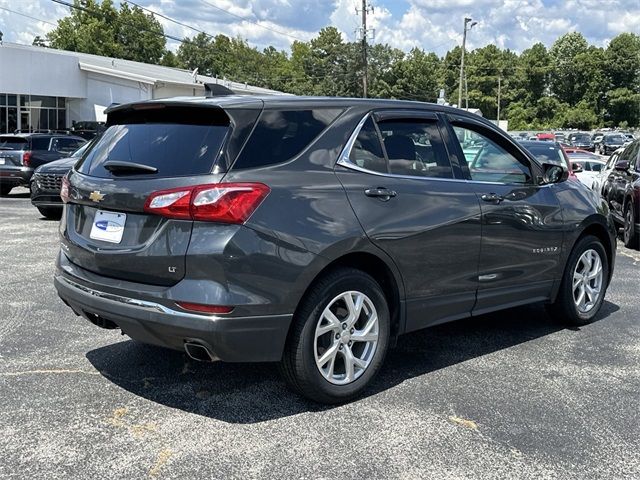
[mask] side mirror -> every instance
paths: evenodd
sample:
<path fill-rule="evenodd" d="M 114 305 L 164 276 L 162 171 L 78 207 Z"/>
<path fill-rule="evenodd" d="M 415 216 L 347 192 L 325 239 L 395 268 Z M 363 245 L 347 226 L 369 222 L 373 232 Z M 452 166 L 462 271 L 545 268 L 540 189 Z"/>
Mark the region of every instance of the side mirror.
<path fill-rule="evenodd" d="M 623 171 L 625 172 L 629 170 L 629 162 L 625 160 L 620 160 L 615 164 L 614 169 L 617 171 Z"/>
<path fill-rule="evenodd" d="M 569 176 L 568 169 L 562 166 L 555 164 L 547 163 L 542 164 L 544 171 L 542 178 L 542 184 L 553 184 L 562 182 L 567 180 Z"/>
<path fill-rule="evenodd" d="M 571 163 L 573 173 L 579 173 L 583 172 L 584 169 L 583 168 L 579 163 Z"/>

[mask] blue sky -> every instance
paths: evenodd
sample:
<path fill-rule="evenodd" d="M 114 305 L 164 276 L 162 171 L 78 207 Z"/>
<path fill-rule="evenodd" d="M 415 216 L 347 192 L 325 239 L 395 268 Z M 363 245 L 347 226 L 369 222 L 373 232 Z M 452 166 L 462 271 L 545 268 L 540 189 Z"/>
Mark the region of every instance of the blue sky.
<path fill-rule="evenodd" d="M 369 17 L 370 26 L 375 29 L 375 41 L 386 43 L 406 51 L 416 47 L 442 54 L 461 42 L 462 21 L 465 16 L 472 16 L 478 23 L 468 35 L 468 45 L 471 49 L 489 44 L 494 44 L 520 52 L 536 42 L 542 42 L 550 46 L 558 36 L 571 31 L 581 31 L 592 44 L 605 46 L 611 38 L 622 32 L 640 33 L 640 0 L 371 0 L 375 12 Z M 261 48 L 270 45 L 286 50 L 295 39 L 307 40 L 313 37 L 321 27 L 335 25 L 346 39 L 353 40 L 360 20 L 354 9 L 361 4 L 360 0 L 132 0 L 140 5 L 215 35 L 219 33 L 246 38 L 251 45 Z M 31 43 L 35 35 L 43 35 L 55 25 L 55 21 L 68 13 L 68 9 L 48 0 L 0 0 L 0 28 L 6 42 Z M 194 31 L 159 18 L 168 34 L 181 38 L 194 35 Z M 168 47 L 175 49 L 178 43 L 172 42 Z"/>

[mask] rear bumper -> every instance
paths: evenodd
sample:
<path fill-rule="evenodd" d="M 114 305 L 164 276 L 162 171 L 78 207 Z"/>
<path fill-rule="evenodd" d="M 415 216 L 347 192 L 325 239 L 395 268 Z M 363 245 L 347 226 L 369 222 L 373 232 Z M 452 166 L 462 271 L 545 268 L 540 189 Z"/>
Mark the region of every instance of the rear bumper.
<path fill-rule="evenodd" d="M 223 361 L 234 362 L 255 362 L 280 361 L 293 314 L 243 317 L 196 314 L 169 307 L 167 289 L 156 288 L 150 289 L 141 284 L 139 289 L 105 289 L 100 283 L 71 275 L 61 267 L 59 258 L 54 283 L 60 298 L 78 314 L 90 320 L 97 315 L 116 324 L 125 334 L 138 341 L 183 351 L 185 341 L 195 341 L 207 346 L 214 356 Z M 78 272 L 77 266 L 73 271 Z"/>
<path fill-rule="evenodd" d="M 34 170 L 33 168 L 21 166 L 10 166 L 4 165 L 0 167 L 0 183 L 16 186 L 28 186 Z"/>

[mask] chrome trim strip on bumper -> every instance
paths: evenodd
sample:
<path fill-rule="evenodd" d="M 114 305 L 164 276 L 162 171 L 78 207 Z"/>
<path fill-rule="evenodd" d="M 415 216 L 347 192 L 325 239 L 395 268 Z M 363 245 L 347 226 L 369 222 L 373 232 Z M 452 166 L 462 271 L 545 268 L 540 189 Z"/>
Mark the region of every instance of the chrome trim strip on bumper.
<path fill-rule="evenodd" d="M 159 303 L 141 300 L 100 291 L 79 284 L 68 279 L 61 275 L 56 275 L 55 278 L 68 286 L 95 297 L 116 303 L 146 310 L 170 315 L 202 320 L 215 320 L 220 317 L 213 315 L 189 313 L 171 309 Z"/>

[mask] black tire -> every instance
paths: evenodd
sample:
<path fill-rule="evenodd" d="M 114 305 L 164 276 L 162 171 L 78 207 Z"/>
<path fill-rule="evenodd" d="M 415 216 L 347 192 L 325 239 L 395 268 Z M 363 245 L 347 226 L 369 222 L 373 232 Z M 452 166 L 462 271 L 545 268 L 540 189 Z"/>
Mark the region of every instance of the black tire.
<path fill-rule="evenodd" d="M 581 326 L 591 323 L 597 314 L 603 302 L 608 285 L 609 273 L 609 264 L 605 249 L 600 240 L 596 236 L 589 235 L 580 239 L 573 248 L 566 265 L 559 292 L 555 302 L 547 306 L 548 313 L 558 322 L 571 326 Z M 574 293 L 572 287 L 572 283 L 575 269 L 581 256 L 588 250 L 593 250 L 599 255 L 602 266 L 602 284 L 599 297 L 592 308 L 587 312 L 581 312 L 578 308 L 574 300 Z"/>
<path fill-rule="evenodd" d="M 8 196 L 11 191 L 13 188 L 13 186 L 12 185 L 0 184 L 0 196 Z"/>
<path fill-rule="evenodd" d="M 311 400 L 321 403 L 332 404 L 347 402 L 359 396 L 377 374 L 384 360 L 389 345 L 390 319 L 388 303 L 380 286 L 371 276 L 359 270 L 351 268 L 340 268 L 325 275 L 313 285 L 302 300 L 296 312 L 280 366 L 281 373 L 289 386 L 295 391 Z M 324 310 L 337 295 L 354 290 L 365 294 L 372 302 L 377 312 L 378 320 L 378 338 L 377 345 L 368 367 L 353 382 L 342 385 L 333 384 L 322 375 L 316 365 L 314 340 L 316 327 Z"/>
<path fill-rule="evenodd" d="M 629 201 L 625 209 L 624 217 L 623 240 L 626 247 L 632 249 L 638 249 L 639 245 L 639 236 L 636 230 L 635 225 L 635 210 L 633 202 Z"/>
<path fill-rule="evenodd" d="M 55 219 L 59 220 L 61 217 L 63 209 L 60 207 L 37 207 L 39 211 L 42 216 L 48 219 Z"/>

